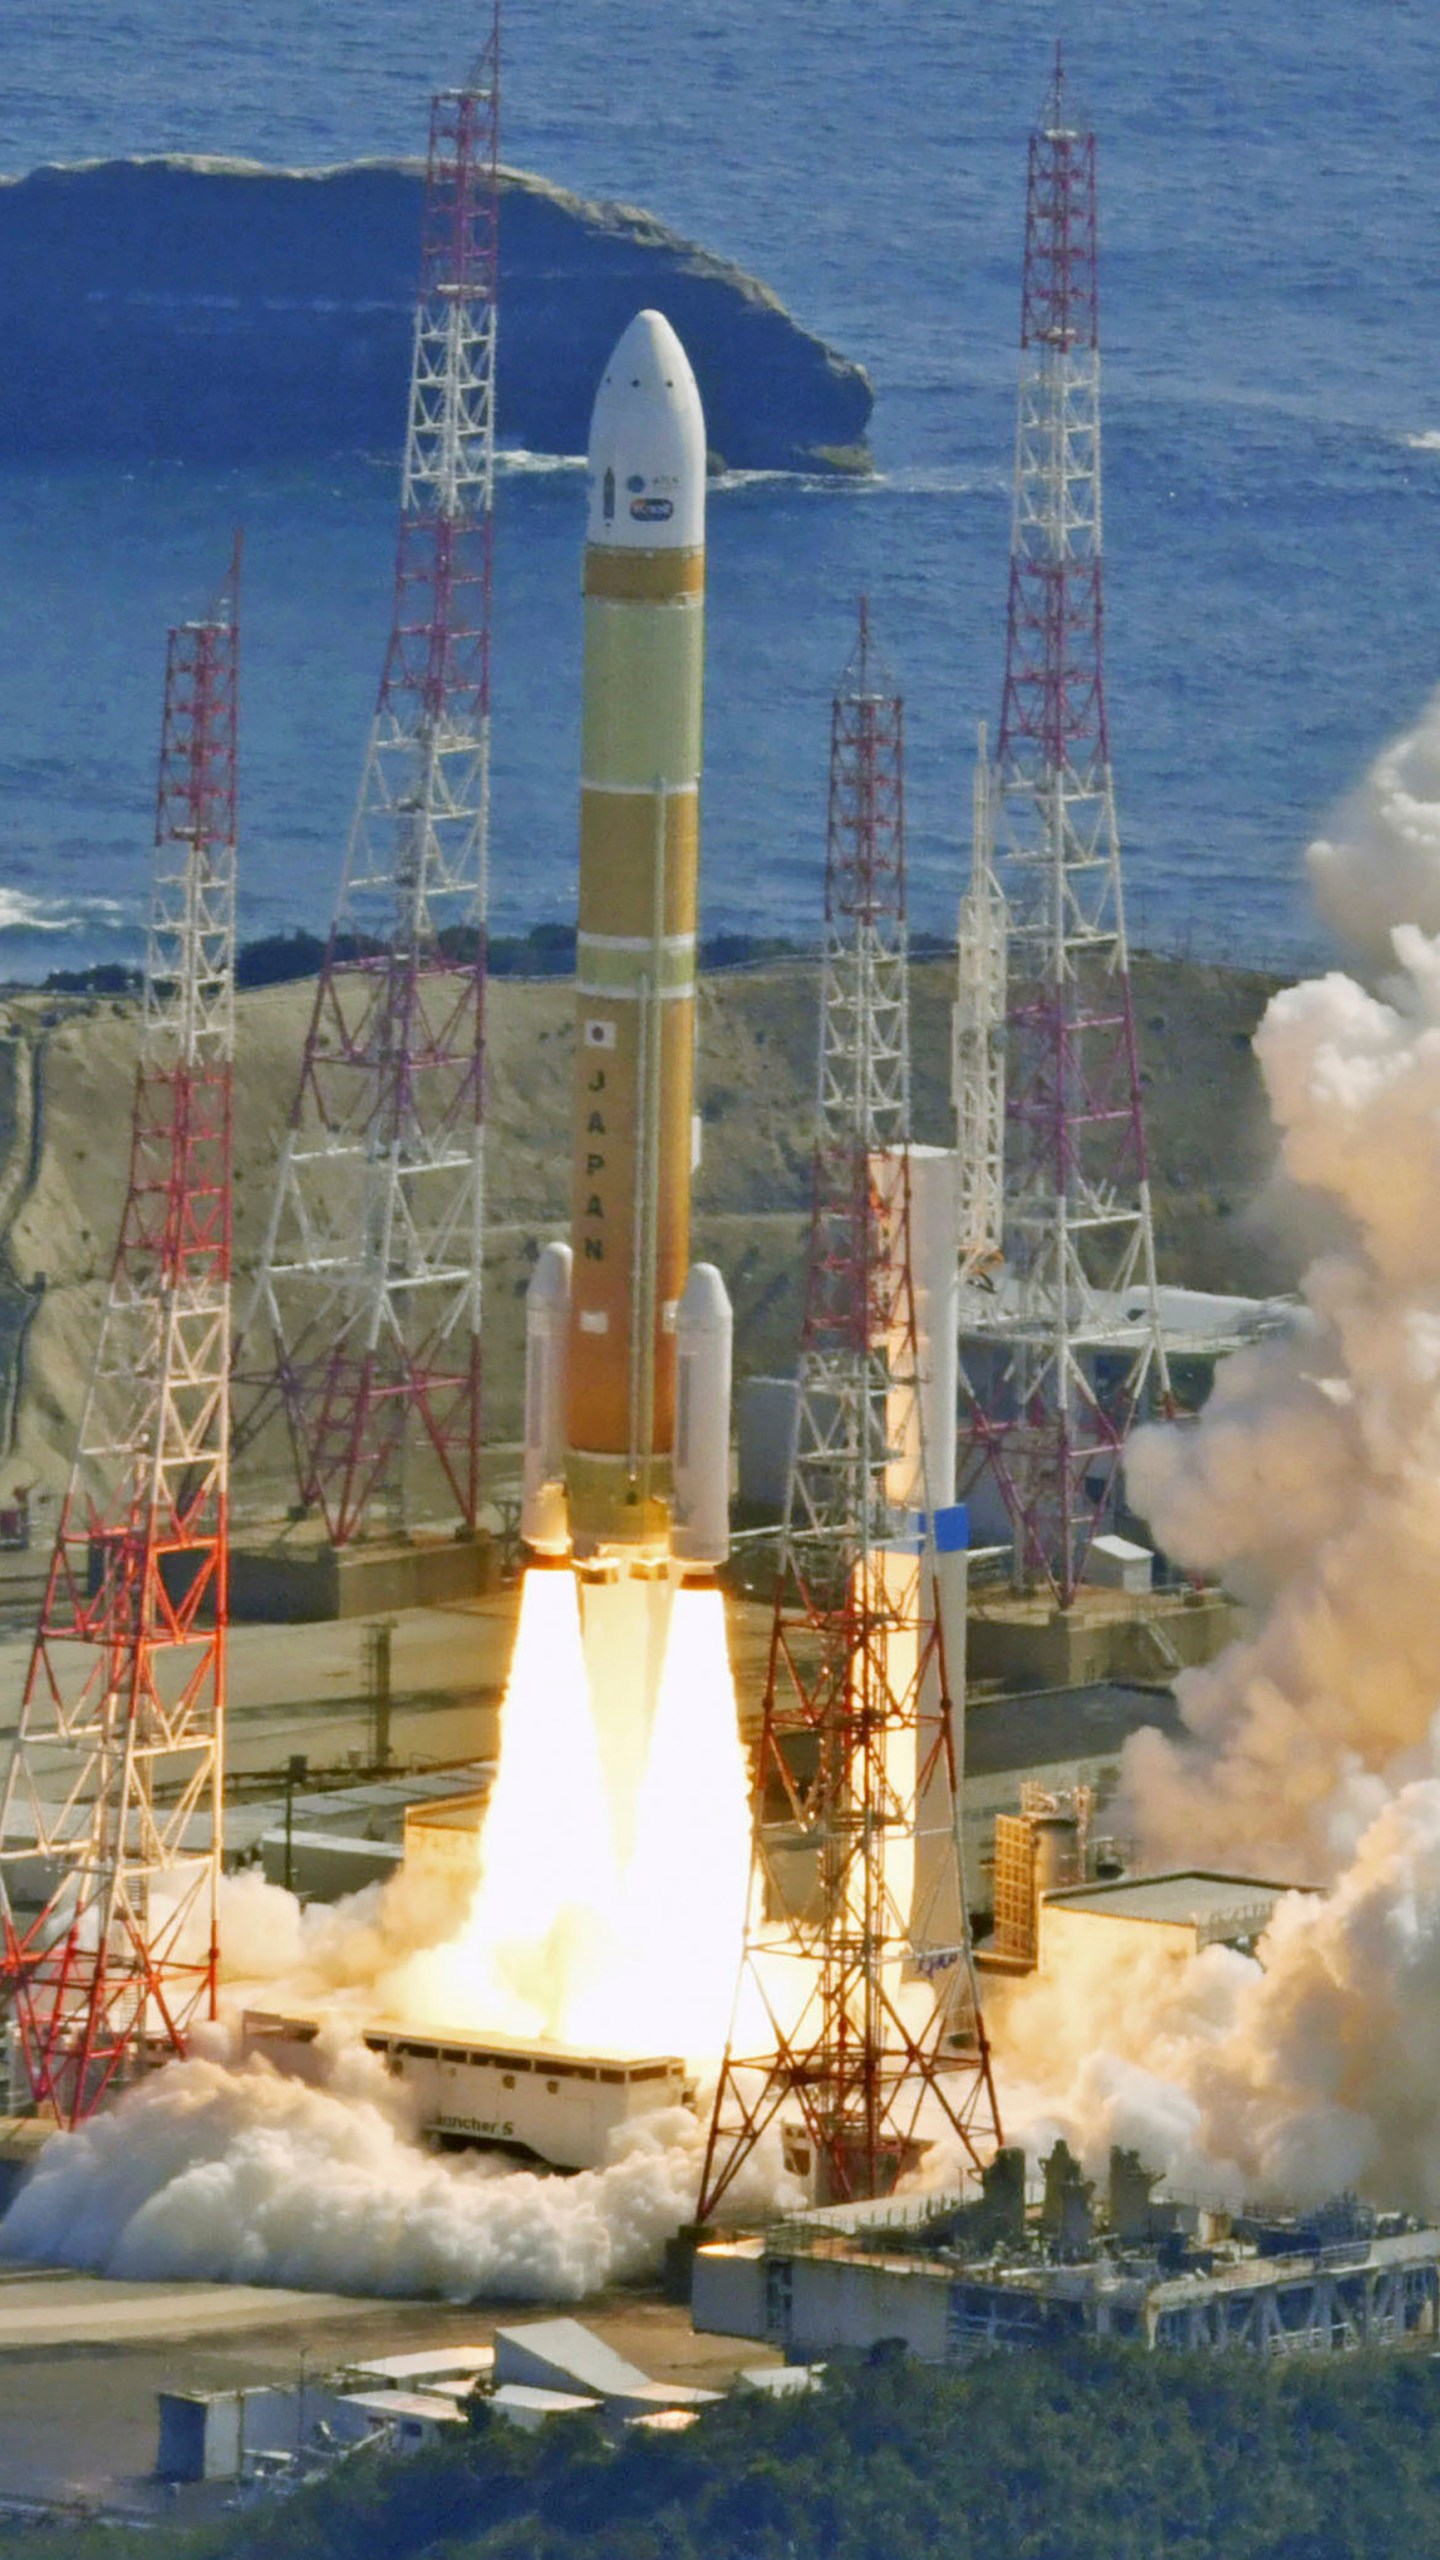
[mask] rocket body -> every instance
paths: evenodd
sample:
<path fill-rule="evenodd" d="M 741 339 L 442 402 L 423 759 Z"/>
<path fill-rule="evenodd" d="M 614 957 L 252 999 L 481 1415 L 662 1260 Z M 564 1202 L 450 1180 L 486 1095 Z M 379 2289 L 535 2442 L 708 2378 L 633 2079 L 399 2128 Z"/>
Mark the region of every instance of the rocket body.
<path fill-rule="evenodd" d="M 677 1317 L 689 1255 L 703 660 L 705 430 L 695 379 L 676 335 L 660 314 L 641 312 L 616 346 L 596 397 L 588 462 L 576 1035 L 577 1077 L 572 1206 L 573 1273 L 567 1367 L 567 1481 L 573 1552 L 582 1561 L 610 1550 L 665 1553 L 672 1483 Z"/>
<path fill-rule="evenodd" d="M 705 1572 L 727 1553 L 730 1308 L 718 1271 L 689 1266 L 705 576 L 705 427 L 698 391 L 680 340 L 660 313 L 640 312 L 609 359 L 594 405 L 588 458 L 571 1246 L 561 1363 L 559 1265 L 537 1267 L 528 1326 L 526 1497 L 521 1532 L 541 1554 L 569 1551 L 582 1567 Z M 552 1418 L 564 1411 L 563 1457 L 556 1458 Z"/>

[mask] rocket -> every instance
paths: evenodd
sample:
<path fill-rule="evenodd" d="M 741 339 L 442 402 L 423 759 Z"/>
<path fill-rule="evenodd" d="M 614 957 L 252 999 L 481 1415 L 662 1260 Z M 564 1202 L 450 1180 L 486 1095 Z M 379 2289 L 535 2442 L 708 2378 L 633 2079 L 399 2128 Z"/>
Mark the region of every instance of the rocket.
<path fill-rule="evenodd" d="M 727 1555 L 731 1310 L 719 1270 L 689 1261 L 690 1184 L 697 1153 L 693 1107 L 705 563 L 705 427 L 697 386 L 679 338 L 661 313 L 642 310 L 623 333 L 603 373 L 591 420 L 583 581 L 584 637 L 571 1240 L 542 1252 L 528 1291 L 522 1539 L 539 1559 L 571 1558 L 587 1581 L 704 1579 Z"/>

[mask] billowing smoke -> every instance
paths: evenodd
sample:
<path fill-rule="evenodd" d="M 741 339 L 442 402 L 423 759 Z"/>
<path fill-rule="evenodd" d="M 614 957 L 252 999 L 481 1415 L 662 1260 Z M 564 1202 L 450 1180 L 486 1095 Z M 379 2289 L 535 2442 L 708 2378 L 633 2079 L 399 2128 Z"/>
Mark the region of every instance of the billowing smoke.
<path fill-rule="evenodd" d="M 321 2088 L 283 2077 L 258 2058 L 242 2065 L 227 2059 L 222 2039 L 210 2058 L 194 2057 L 144 2081 L 74 2134 L 55 2136 L 2 2224 L 7 2255 L 95 2269 L 117 2277 L 206 2280 L 451 2299 L 573 2301 L 656 2272 L 665 2243 L 694 2212 L 703 2132 L 689 2111 L 673 2108 L 628 2128 L 610 2165 L 563 2180 L 520 2171 L 483 2155 L 441 2156 L 420 2149 L 403 2095 L 362 2047 L 335 2042 Z M 745 2201 L 761 2205 L 777 2165 L 768 2155 L 756 2161 Z"/>
<path fill-rule="evenodd" d="M 1413 728 L 1387 744 L 1363 781 L 1337 812 L 1331 836 L 1317 840 L 1308 848 L 1307 861 L 1314 897 L 1325 921 L 1368 966 L 1388 966 L 1392 926 L 1410 922 L 1429 934 L 1440 934 L 1440 695 L 1434 695 Z"/>
<path fill-rule="evenodd" d="M 1393 931 L 1394 972 L 1377 994 L 1336 973 L 1275 997 L 1255 1039 L 1288 1175 L 1328 1199 L 1341 1240 L 1306 1273 L 1303 1318 L 1293 1335 L 1256 1346 L 1226 1362 L 1199 1423 L 1137 1434 L 1127 1469 L 1132 1497 L 1165 1548 L 1185 1564 L 1220 1574 L 1257 1609 L 1255 1632 L 1177 1684 L 1189 1741 L 1174 1746 L 1151 1732 L 1135 1739 L 1125 1762 L 1129 1820 L 1151 1862 L 1238 1861 L 1295 1881 L 1333 1877 L 1395 1787 L 1428 1766 L 1427 1734 L 1440 1702 L 1440 1138 L 1440 943 L 1405 925 Z"/>
<path fill-rule="evenodd" d="M 1338 1883 L 1326 1895 L 1289 1897 L 1279 1905 L 1256 1962 L 1217 1945 L 1183 1961 L 1163 1954 L 1145 1931 L 1125 1956 L 1098 1946 L 1091 1964 L 1067 1964 L 1063 1979 L 1032 1978 L 990 2011 L 1000 2055 L 1006 2133 L 1040 2151 L 1060 2132 L 1098 2174 L 1113 2141 L 1135 2149 L 1181 2193 L 1209 2202 L 1317 2203 L 1351 2188 L 1383 2203 L 1440 2216 L 1440 1778 L 1408 1785 L 1377 1816 Z"/>

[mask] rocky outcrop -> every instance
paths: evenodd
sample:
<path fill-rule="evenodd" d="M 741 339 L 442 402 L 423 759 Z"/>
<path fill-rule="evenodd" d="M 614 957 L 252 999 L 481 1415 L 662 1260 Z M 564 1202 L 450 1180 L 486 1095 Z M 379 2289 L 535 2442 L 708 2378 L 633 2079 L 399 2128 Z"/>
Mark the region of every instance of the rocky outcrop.
<path fill-rule="evenodd" d="M 375 161 L 293 172 L 232 160 L 150 158 L 46 167 L 0 185 L 0 455 L 250 462 L 397 450 L 402 437 L 419 236 L 420 172 L 415 164 Z M 801 328 L 766 286 L 628 205 L 591 203 L 528 175 L 507 171 L 503 186 L 499 426 L 501 441 L 555 454 L 583 451 L 590 403 L 603 360 L 627 320 L 646 303 L 664 309 L 685 342 L 700 384 L 715 458 L 735 469 L 863 470 L 872 390 L 862 369 Z"/>

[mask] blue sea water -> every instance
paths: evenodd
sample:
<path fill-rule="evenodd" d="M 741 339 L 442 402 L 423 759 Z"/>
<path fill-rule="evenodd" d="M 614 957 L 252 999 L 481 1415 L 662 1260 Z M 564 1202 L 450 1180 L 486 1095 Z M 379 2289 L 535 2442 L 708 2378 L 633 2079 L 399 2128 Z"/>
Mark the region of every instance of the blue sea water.
<path fill-rule="evenodd" d="M 771 478 L 721 485 L 712 504 L 705 923 L 809 935 L 817 913 L 828 702 L 863 588 L 907 698 L 913 912 L 921 925 L 951 926 L 965 866 L 973 725 L 998 709 L 1026 144 L 1058 31 L 1100 148 L 1109 712 L 1137 938 L 1286 961 L 1314 954 L 1299 857 L 1331 804 L 1440 677 L 1440 384 L 1435 377 L 1440 166 L 1431 147 L 1437 32 L 1423 0 L 1229 0 L 992 1 L 672 0 L 506 0 L 504 156 L 584 192 L 634 200 L 768 279 L 797 314 L 872 370 L 877 481 L 859 488 Z M 351 459 L 283 473 L 12 467 L 0 474 L 0 974 L 139 950 L 164 634 L 211 586 L 236 519 L 247 527 L 243 768 L 245 933 L 327 920 L 387 629 L 395 467 Z M 429 89 L 463 69 L 484 0 L 220 0 L 202 16 L 149 0 L 60 0 L 0 21 L 0 169 L 132 151 L 232 151 L 287 165 L 419 149 Z M 565 915 L 574 893 L 579 473 L 530 460 L 508 466 L 499 491 L 493 884 L 497 925 Z M 84 363 L 84 311 L 55 314 Z"/>

